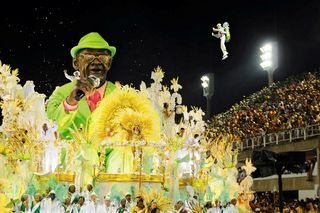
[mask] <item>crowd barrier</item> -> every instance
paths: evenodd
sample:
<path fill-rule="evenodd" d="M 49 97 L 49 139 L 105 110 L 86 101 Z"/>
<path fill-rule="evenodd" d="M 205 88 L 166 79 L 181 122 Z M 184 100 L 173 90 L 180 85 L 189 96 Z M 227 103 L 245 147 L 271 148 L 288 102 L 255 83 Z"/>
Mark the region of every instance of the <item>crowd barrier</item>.
<path fill-rule="evenodd" d="M 292 129 L 281 132 L 265 134 L 266 135 L 261 135 L 249 138 L 247 138 L 240 142 L 236 142 L 238 147 L 241 151 L 250 149 L 254 149 L 264 147 L 271 145 L 273 145 L 285 142 L 292 142 L 298 140 L 305 140 L 320 135 L 320 124 L 316 124 L 318 125 L 312 125 L 305 127 Z"/>

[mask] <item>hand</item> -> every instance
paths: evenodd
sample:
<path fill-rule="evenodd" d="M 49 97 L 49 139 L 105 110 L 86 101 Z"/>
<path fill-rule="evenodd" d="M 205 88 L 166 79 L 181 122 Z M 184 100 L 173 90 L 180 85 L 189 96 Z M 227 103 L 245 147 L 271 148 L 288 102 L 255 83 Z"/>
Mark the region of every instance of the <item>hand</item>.
<path fill-rule="evenodd" d="M 68 96 L 66 100 L 68 104 L 72 105 L 76 105 L 84 95 L 88 95 L 87 96 L 94 90 L 95 86 L 92 80 L 88 79 L 81 79 L 77 80 L 75 85 L 69 96 Z"/>

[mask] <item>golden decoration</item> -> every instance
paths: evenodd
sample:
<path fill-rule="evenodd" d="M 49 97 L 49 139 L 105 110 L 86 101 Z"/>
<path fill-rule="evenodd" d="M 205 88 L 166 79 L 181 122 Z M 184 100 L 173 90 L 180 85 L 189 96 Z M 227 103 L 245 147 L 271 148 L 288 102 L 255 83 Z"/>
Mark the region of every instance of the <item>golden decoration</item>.
<path fill-rule="evenodd" d="M 154 189 L 150 189 L 150 191 L 144 191 L 141 193 L 143 198 L 145 201 L 148 207 L 149 208 L 150 208 L 152 203 L 156 203 L 157 207 L 160 211 L 160 212 L 171 211 L 173 206 L 170 199 L 165 195 L 163 191 Z"/>
<path fill-rule="evenodd" d="M 135 142 L 144 141 L 156 142 L 161 140 L 160 133 L 161 130 L 160 125 L 160 119 L 150 100 L 142 93 L 130 87 L 121 87 L 123 88 L 117 89 L 101 101 L 99 107 L 94 111 L 89 129 L 89 137 L 96 143 L 100 143 L 107 138 L 113 141 L 129 141 L 135 143 Z"/>
<path fill-rule="evenodd" d="M 137 182 L 141 179 L 142 182 L 157 183 L 162 183 L 163 179 L 162 175 L 153 175 L 141 174 L 141 178 L 139 174 L 113 174 L 103 173 L 99 173 L 97 176 L 97 182 Z"/>

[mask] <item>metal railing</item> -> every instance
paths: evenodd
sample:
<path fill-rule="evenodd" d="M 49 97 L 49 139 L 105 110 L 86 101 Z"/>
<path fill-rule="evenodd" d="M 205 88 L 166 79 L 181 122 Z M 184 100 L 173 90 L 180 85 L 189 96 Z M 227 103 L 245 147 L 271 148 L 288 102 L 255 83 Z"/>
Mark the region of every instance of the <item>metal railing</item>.
<path fill-rule="evenodd" d="M 239 143 L 238 144 L 239 148 L 241 151 L 251 149 L 259 148 L 281 143 L 286 142 L 292 142 L 298 140 L 305 140 L 312 137 L 320 135 L 320 124 L 316 124 L 318 125 L 312 125 L 305 127 L 292 129 L 281 132 L 275 133 L 271 133 L 250 138 L 245 139 Z"/>

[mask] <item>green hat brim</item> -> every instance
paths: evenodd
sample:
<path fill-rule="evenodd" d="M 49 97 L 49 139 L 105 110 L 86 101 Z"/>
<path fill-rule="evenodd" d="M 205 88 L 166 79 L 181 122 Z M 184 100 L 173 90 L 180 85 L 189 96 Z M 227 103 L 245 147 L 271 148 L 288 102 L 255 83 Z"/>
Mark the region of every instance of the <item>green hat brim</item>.
<path fill-rule="evenodd" d="M 91 43 L 90 45 L 78 45 L 72 48 L 70 52 L 71 52 L 71 56 L 74 58 L 75 58 L 78 52 L 82 49 L 105 49 L 110 51 L 111 53 L 111 57 L 115 57 L 114 56 L 116 52 L 116 48 L 114 46 L 102 45 L 100 44 L 102 43 L 94 44 Z"/>

